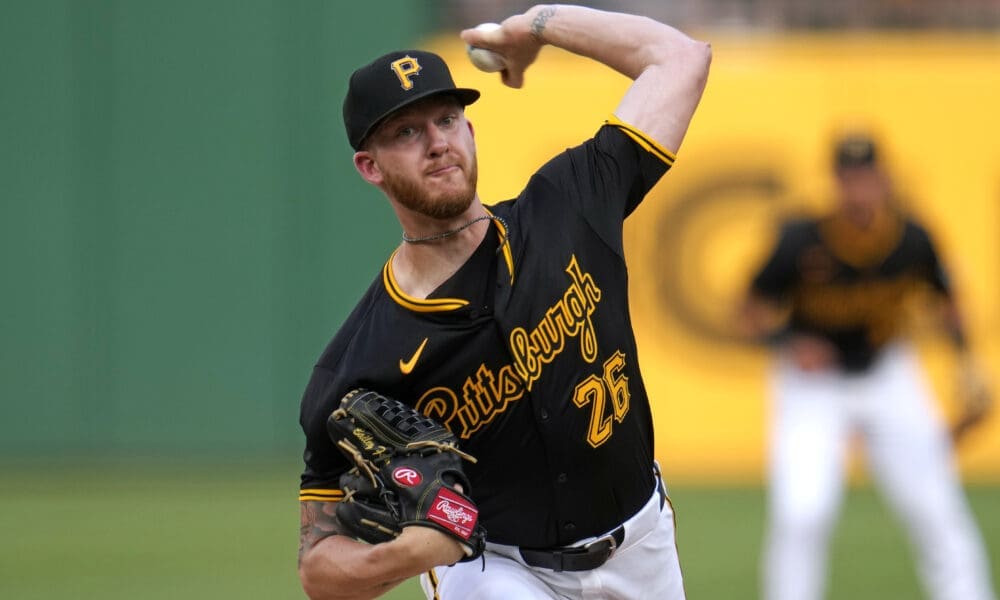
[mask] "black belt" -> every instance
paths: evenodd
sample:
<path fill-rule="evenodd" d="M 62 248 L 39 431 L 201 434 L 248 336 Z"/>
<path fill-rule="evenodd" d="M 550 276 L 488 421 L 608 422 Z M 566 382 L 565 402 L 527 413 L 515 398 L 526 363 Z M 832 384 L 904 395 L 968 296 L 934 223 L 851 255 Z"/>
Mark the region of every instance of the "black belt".
<path fill-rule="evenodd" d="M 557 572 L 566 571 L 584 571 L 594 569 L 604 564 L 624 541 L 625 533 L 624 524 L 611 532 L 593 541 L 581 546 L 552 549 L 535 549 L 519 548 L 520 553 L 523 559 L 528 566 L 550 569 Z M 660 509 L 662 509 L 666 499 L 666 493 L 661 480 L 658 475 L 656 485 L 660 498 Z"/>
<path fill-rule="evenodd" d="M 525 562 L 530 566 L 550 569 L 557 572 L 566 571 L 581 571 L 590 570 L 601 566 L 608 560 L 618 546 L 624 542 L 625 530 L 623 524 L 610 533 L 582 546 L 548 550 L 537 550 L 521 548 L 520 553 Z"/>

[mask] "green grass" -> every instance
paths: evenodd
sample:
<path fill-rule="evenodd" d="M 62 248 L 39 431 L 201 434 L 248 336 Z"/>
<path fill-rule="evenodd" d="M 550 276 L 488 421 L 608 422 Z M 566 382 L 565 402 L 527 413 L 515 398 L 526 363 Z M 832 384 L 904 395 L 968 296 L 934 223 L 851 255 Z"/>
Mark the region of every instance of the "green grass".
<path fill-rule="evenodd" d="M 671 495 L 678 514 L 678 541 L 688 596 L 692 599 L 748 599 L 757 597 L 760 548 L 764 523 L 765 492 L 760 489 L 694 489 L 674 486 Z M 861 487 L 848 492 L 832 542 L 828 600 L 860 600 L 915 599 L 923 597 L 905 534 L 871 487 Z M 975 486 L 967 488 L 967 495 L 989 550 L 994 580 L 1000 571 L 1000 487 Z"/>
<path fill-rule="evenodd" d="M 157 466 L 144 473 L 130 466 L 73 468 L 0 464 L 0 598 L 15 600 L 50 600 L 56 598 L 116 600 L 303 599 L 295 573 L 298 522 L 297 465 L 245 465 Z M 688 593 L 692 600 L 750 599 L 756 597 L 759 547 L 763 523 L 764 492 L 755 488 L 691 488 L 674 485 L 671 494 L 678 516 L 678 538 Z M 872 491 L 864 487 L 849 493 L 834 540 L 829 599 L 921 598 L 904 536 Z M 993 573 L 1000 573 L 1000 487 L 971 487 L 968 494 L 991 553 Z M 408 582 L 386 597 L 395 600 L 421 599 L 416 582 Z"/>

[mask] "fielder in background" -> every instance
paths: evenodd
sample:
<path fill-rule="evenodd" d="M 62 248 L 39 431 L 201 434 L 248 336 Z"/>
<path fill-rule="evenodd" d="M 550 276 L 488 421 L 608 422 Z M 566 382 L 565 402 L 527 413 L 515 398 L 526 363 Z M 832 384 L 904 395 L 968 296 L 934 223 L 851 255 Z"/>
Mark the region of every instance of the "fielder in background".
<path fill-rule="evenodd" d="M 777 245 L 753 280 L 740 320 L 746 334 L 763 337 L 775 345 L 776 357 L 771 383 L 773 396 L 768 527 L 763 562 L 763 597 L 767 600 L 817 600 L 823 596 L 829 538 L 843 494 L 848 443 L 856 435 L 863 442 L 868 467 L 879 490 L 907 529 L 926 591 L 935 600 L 993 600 L 985 551 L 953 465 L 953 439 L 938 412 L 914 352 L 901 333 L 905 301 L 920 287 L 932 289 L 943 301 L 943 320 L 957 348 L 966 401 L 954 433 L 960 434 L 986 414 L 990 397 L 967 349 L 951 287 L 928 233 L 892 201 L 892 189 L 873 140 L 861 134 L 843 137 L 834 148 L 834 170 L 839 198 L 833 213 L 817 219 L 791 220 L 783 224 Z"/>
<path fill-rule="evenodd" d="M 646 598 L 659 600 L 684 598 L 671 509 L 654 461 L 653 424 L 629 315 L 622 223 L 672 165 L 707 81 L 710 47 L 650 18 L 563 5 L 541 5 L 502 21 L 500 28 L 462 31 L 464 42 L 499 53 L 505 59 L 502 82 L 517 89 L 543 45 L 549 44 L 600 62 L 633 80 L 618 105 L 588 140 L 553 157 L 533 175 L 517 197 L 486 206 L 478 195 L 475 133 L 463 110 L 480 92 L 455 86 L 446 64 L 435 54 L 414 50 L 390 53 L 355 71 L 344 105 L 344 119 L 358 174 L 385 194 L 401 225 L 403 240 L 317 362 L 302 401 L 301 422 L 306 438 L 301 489 L 300 579 L 310 598 L 371 598 L 418 574 L 428 599 Z M 481 559 L 463 561 L 463 545 L 433 527 L 402 526 L 400 536 L 372 545 L 351 538 L 338 516 L 337 503 L 349 502 L 339 481 L 351 465 L 327 435 L 327 420 L 347 392 L 360 386 L 400 400 L 448 427 L 464 451 L 479 460 L 464 465 L 469 485 L 464 487 L 487 534 Z M 524 144 L 532 144 L 539 131 L 525 131 Z M 509 126 L 518 127 L 518 115 L 510 114 Z"/>

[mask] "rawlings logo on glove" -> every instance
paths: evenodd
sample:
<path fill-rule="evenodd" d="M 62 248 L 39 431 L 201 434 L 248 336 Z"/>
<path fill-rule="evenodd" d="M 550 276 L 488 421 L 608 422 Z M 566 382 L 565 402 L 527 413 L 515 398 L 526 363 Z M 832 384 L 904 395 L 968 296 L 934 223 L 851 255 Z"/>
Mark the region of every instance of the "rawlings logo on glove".
<path fill-rule="evenodd" d="M 418 471 L 408 467 L 400 467 L 393 472 L 392 479 L 398 484 L 407 487 L 412 487 L 421 483 L 423 478 Z"/>
<path fill-rule="evenodd" d="M 478 509 L 459 495 L 446 488 L 441 488 L 432 504 L 432 508 L 428 513 L 427 518 L 450 530 L 463 539 L 468 540 L 472 533 L 478 519 Z"/>
<path fill-rule="evenodd" d="M 369 390 L 359 389 L 350 392 L 342 398 L 340 407 L 331 414 L 327 422 L 328 433 L 338 447 L 356 466 L 341 477 L 340 486 L 345 492 L 345 499 L 337 505 L 337 517 L 350 534 L 371 543 L 388 541 L 400 533 L 403 527 L 414 525 L 431 527 L 452 537 L 462 544 L 467 561 L 479 557 L 485 547 L 485 530 L 478 521 L 478 508 L 468 495 L 471 487 L 462 467 L 462 459 L 475 462 L 474 458 L 459 449 L 454 435 L 442 425 L 400 402 Z"/>

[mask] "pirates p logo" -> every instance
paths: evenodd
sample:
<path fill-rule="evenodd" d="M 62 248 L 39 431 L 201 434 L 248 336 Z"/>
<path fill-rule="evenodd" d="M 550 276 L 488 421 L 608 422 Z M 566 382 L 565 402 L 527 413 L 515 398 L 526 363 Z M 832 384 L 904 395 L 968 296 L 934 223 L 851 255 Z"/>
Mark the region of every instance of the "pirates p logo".
<path fill-rule="evenodd" d="M 418 74 L 421 68 L 417 60 L 407 55 L 391 63 L 390 67 L 399 79 L 401 86 L 404 90 L 409 90 L 413 88 L 413 83 L 411 77 Z"/>

